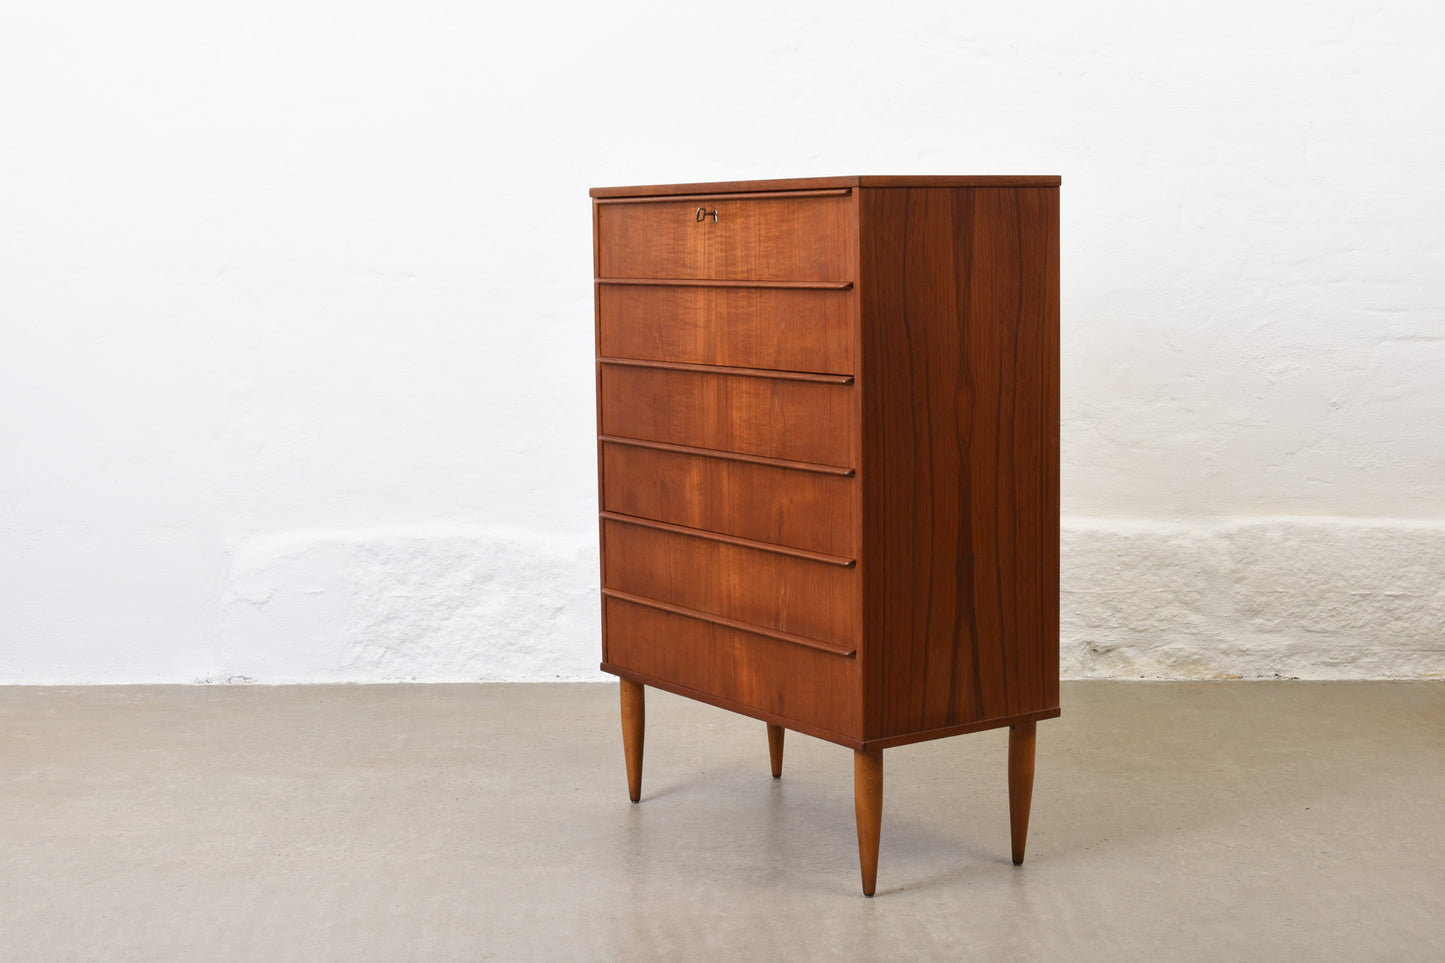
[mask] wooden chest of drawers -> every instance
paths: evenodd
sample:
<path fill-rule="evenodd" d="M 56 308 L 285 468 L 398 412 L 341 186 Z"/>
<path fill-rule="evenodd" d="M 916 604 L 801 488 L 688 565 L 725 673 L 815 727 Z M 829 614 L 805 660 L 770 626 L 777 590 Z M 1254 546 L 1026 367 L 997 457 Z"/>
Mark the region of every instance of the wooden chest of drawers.
<path fill-rule="evenodd" d="M 848 177 L 838 178 L 593 189 L 593 206 L 603 607 L 603 669 L 621 677 L 624 739 L 631 798 L 640 798 L 644 685 L 656 686 L 767 722 L 774 776 L 779 775 L 785 728 L 853 748 L 863 892 L 875 889 L 884 748 L 995 727 L 1010 726 L 1010 805 L 1015 863 L 1024 857 L 1036 721 L 1058 715 L 1058 177 Z"/>

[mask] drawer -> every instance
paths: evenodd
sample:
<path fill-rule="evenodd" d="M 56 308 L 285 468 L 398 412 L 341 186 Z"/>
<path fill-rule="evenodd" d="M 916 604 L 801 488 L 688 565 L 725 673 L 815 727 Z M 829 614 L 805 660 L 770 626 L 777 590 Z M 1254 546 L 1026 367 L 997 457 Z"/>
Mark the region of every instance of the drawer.
<path fill-rule="evenodd" d="M 598 294 L 600 349 L 603 356 L 673 361 L 714 365 L 844 374 L 854 374 L 853 292 L 838 290 L 636 285 L 603 285 Z"/>
<path fill-rule="evenodd" d="M 598 201 L 597 208 L 599 277 L 775 281 L 846 282 L 855 280 L 852 231 L 854 202 L 848 190 L 816 193 L 757 195 L 741 198 L 724 195 L 664 200 Z M 698 219 L 699 208 L 718 215 Z"/>
<path fill-rule="evenodd" d="M 852 468 L 854 395 L 852 385 L 660 368 L 637 367 L 603 363 L 600 375 L 601 434 L 776 458 Z"/>
<path fill-rule="evenodd" d="M 849 476 L 771 466 L 732 459 L 661 450 L 625 444 L 603 444 L 603 510 L 854 559 L 855 479 Z"/>
<path fill-rule="evenodd" d="M 613 598 L 603 598 L 604 658 L 609 664 L 681 686 L 710 697 L 835 733 L 855 735 L 861 731 L 858 660 L 807 648 Z"/>
<path fill-rule="evenodd" d="M 812 640 L 823 645 L 851 649 L 857 646 L 858 601 L 856 567 L 835 564 L 607 519 L 602 522 L 603 554 L 603 584 L 605 588 Z"/>

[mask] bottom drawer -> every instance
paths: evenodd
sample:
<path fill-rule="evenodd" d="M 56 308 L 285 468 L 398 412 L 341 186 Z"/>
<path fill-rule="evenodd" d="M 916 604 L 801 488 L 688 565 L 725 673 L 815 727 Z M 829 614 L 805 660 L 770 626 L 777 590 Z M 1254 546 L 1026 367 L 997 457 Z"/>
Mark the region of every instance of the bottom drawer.
<path fill-rule="evenodd" d="M 811 727 L 850 736 L 860 735 L 860 691 L 857 659 L 808 648 L 614 598 L 604 597 L 604 658 L 611 665 L 682 686 L 739 706 L 759 710 Z"/>

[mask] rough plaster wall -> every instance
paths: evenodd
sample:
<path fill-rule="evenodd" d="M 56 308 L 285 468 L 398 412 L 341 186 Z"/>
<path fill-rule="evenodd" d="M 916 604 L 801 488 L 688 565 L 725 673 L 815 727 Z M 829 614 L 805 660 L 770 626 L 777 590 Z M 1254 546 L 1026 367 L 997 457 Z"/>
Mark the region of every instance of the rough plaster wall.
<path fill-rule="evenodd" d="M 1445 524 L 1296 518 L 1292 519 L 1228 519 L 1209 526 L 1069 519 L 1062 535 L 1061 668 L 1066 677 L 1231 678 L 1437 678 L 1445 676 L 1442 642 L 1445 627 Z"/>
<path fill-rule="evenodd" d="M 485 5 L 321 0 L 127 4 L 61 0 L 5 8 L 0 34 L 0 682 L 596 678 L 597 652 L 588 185 L 841 173 L 1032 172 L 1063 174 L 1064 666 L 1068 675 L 1438 676 L 1445 668 L 1439 575 L 1445 567 L 1445 272 L 1441 272 L 1445 132 L 1435 118 L 1445 79 L 1445 14 L 1437 4 L 1021 4 L 774 2 Z"/>
<path fill-rule="evenodd" d="M 521 533 L 460 530 L 451 526 L 436 530 L 304 532 L 250 541 L 236 550 L 222 603 L 220 669 L 209 681 L 321 682 L 363 680 L 433 681 L 461 678 L 492 681 L 588 678 L 594 666 L 566 661 L 558 655 L 577 651 L 577 640 L 598 638 L 598 604 L 594 586 L 599 566 L 595 540 L 552 541 Z M 590 663 L 600 659 L 589 649 Z"/>

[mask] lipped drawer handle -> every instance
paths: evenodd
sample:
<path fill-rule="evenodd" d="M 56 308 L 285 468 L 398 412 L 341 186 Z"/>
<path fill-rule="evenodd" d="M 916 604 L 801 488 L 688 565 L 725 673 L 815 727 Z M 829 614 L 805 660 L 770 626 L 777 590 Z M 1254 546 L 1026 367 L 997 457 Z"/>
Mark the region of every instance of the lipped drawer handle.
<path fill-rule="evenodd" d="M 704 207 L 697 207 L 695 214 L 695 222 L 702 222 L 710 215 L 715 224 L 718 220 L 718 211 L 715 209 L 711 211 L 706 211 Z"/>

